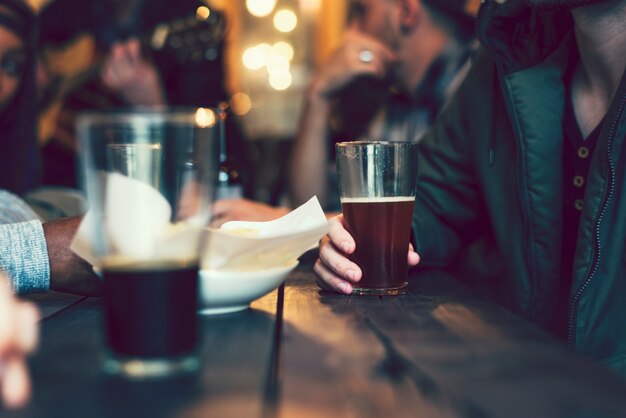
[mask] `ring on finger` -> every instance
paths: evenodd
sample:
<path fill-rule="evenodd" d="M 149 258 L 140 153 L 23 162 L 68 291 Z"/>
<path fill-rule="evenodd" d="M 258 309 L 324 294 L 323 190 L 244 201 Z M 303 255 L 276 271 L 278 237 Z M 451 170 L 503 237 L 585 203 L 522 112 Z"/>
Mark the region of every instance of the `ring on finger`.
<path fill-rule="evenodd" d="M 370 50 L 368 49 L 363 49 L 359 51 L 358 55 L 358 59 L 363 63 L 372 63 L 375 57 L 374 53 Z"/>

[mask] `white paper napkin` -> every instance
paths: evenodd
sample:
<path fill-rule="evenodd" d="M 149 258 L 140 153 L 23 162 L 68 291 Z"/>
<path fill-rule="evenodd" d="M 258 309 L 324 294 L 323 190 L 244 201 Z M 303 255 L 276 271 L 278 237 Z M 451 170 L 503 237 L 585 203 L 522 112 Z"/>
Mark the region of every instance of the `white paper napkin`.
<path fill-rule="evenodd" d="M 201 258 L 201 268 L 216 270 L 238 270 L 245 271 L 266 269 L 287 264 L 296 259 L 313 246 L 328 230 L 328 223 L 323 211 L 316 197 L 312 197 L 309 201 L 281 218 L 267 222 L 250 222 L 234 221 L 226 223 L 219 229 L 209 229 L 208 244 Z"/>
<path fill-rule="evenodd" d="M 293 261 L 313 246 L 328 230 L 328 222 L 316 197 L 281 218 L 268 222 L 228 222 L 219 229 L 211 229 L 193 222 L 170 223 L 172 208 L 158 190 L 143 182 L 115 173 L 105 174 L 106 192 L 101 216 L 106 218 L 106 223 L 96 220 L 97 212 L 92 210 L 87 212 L 70 247 L 75 253 L 96 267 L 115 264 L 180 261 L 188 262 L 198 259 L 199 240 L 206 239 L 200 260 L 202 269 L 253 271 L 282 266 Z"/>
<path fill-rule="evenodd" d="M 188 262 L 198 259 L 199 241 L 205 230 L 204 226 L 188 222 L 170 223 L 172 208 L 165 198 L 155 188 L 144 182 L 115 173 L 109 173 L 104 176 L 105 188 L 102 216 L 106 219 L 106 224 L 95 218 L 98 212 L 92 210 L 88 211 L 80 225 L 70 248 L 78 255 L 96 267 L 111 263 L 180 262 Z"/>

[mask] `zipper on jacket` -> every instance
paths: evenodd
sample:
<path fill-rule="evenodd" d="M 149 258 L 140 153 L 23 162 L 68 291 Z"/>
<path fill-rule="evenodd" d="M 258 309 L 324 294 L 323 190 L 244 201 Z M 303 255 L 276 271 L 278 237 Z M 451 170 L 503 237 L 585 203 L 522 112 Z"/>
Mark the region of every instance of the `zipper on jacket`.
<path fill-rule="evenodd" d="M 623 96 L 615 118 L 612 123 L 607 142 L 607 156 L 609 167 L 609 191 L 607 196 L 602 205 L 600 214 L 595 224 L 594 238 L 595 250 L 592 267 L 588 275 L 580 288 L 576 293 L 572 301 L 569 312 L 568 331 L 568 346 L 575 348 L 575 325 L 577 317 L 577 308 L 581 297 L 585 290 L 596 274 L 598 269 L 601 250 L 600 235 L 600 227 L 606 213 L 610 201 L 613 196 L 615 187 L 615 168 L 611 156 L 613 149 L 613 145 L 617 132 L 617 126 L 626 105 L 626 96 Z"/>
<path fill-rule="evenodd" d="M 495 162 L 495 129 L 492 129 L 491 136 L 489 143 L 488 156 L 488 163 L 489 167 L 493 167 L 493 166 Z"/>

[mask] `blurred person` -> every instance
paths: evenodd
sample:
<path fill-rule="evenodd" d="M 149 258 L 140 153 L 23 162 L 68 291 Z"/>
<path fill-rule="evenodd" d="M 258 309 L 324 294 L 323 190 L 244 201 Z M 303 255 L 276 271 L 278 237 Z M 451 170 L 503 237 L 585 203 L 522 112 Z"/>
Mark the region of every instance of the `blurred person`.
<path fill-rule="evenodd" d="M 98 285 L 89 274 L 90 266 L 71 253 L 69 247 L 77 221 L 62 221 L 44 226 L 36 213 L 16 194 L 24 194 L 38 186 L 38 154 L 35 127 L 36 114 L 35 69 L 35 55 L 34 46 L 36 30 L 34 12 L 21 0 L 0 0 L 0 124 L 2 128 L 0 162 L 0 269 L 10 273 L 16 291 L 23 292 L 45 290 L 49 288 L 66 291 L 91 292 L 97 289 Z"/>
<path fill-rule="evenodd" d="M 326 210 L 340 210 L 334 162 L 334 143 L 340 140 L 355 140 L 362 135 L 370 139 L 402 141 L 418 141 L 434 120 L 469 68 L 470 42 L 473 35 L 473 18 L 464 13 L 465 1 L 394 0 L 354 0 L 349 2 L 349 27 L 343 43 L 334 51 L 329 60 L 316 75 L 308 90 L 290 168 L 291 177 L 290 192 L 292 203 L 298 206 L 316 194 Z M 333 137 L 331 125 L 337 114 L 346 113 L 346 109 L 355 109 L 357 113 L 348 123 L 360 123 L 364 129 L 351 129 L 352 138 L 342 135 Z M 362 112 L 371 102 L 378 111 L 369 117 Z M 389 86 L 396 90 L 397 94 L 390 94 Z"/>
<path fill-rule="evenodd" d="M 463 275 L 464 279 L 508 308 L 567 341 L 569 347 L 626 376 L 626 334 L 622 328 L 626 317 L 626 257 L 626 62 L 626 0 L 486 0 L 479 11 L 478 32 L 484 47 L 458 93 L 419 146 L 417 191 L 411 236 L 416 252 L 409 251 L 409 264 L 452 269 L 478 240 L 484 244 L 474 270 Z M 329 235 L 321 241 L 320 258 L 314 267 L 320 287 L 349 295 L 363 273 L 349 258 L 356 245 L 340 217 L 333 219 Z M 486 269 L 500 273 L 493 280 L 483 281 Z"/>
<path fill-rule="evenodd" d="M 0 189 L 5 189 L 22 195 L 39 184 L 39 163 L 36 130 L 37 113 L 35 83 L 35 14 L 22 0 L 0 0 L 0 150 Z"/>
<path fill-rule="evenodd" d="M 37 98 L 36 79 L 39 75 L 35 48 L 37 30 L 35 13 L 23 0 L 0 0 L 0 128 L 2 132 L 0 139 L 0 190 L 7 190 L 23 197 L 40 213 L 44 213 L 52 217 L 57 215 L 61 207 L 67 209 L 72 206 L 66 198 L 65 190 L 41 194 L 41 164 L 36 131 L 37 113 Z"/>
<path fill-rule="evenodd" d="M 78 182 L 76 170 L 77 139 L 74 127 L 76 117 L 80 112 L 108 110 L 118 108 L 165 106 L 213 107 L 229 99 L 225 86 L 224 57 L 226 26 L 224 13 L 212 8 L 207 22 L 190 23 L 189 17 L 195 17 L 197 8 L 207 4 L 201 0 L 166 1 L 128 0 L 100 0 L 88 2 L 80 0 L 54 0 L 40 13 L 41 27 L 39 41 L 44 50 L 44 61 L 50 72 L 54 73 L 55 61 L 65 61 L 67 52 L 77 59 L 86 59 L 84 67 L 66 74 L 51 74 L 50 91 L 43 95 L 42 106 L 51 107 L 51 101 L 61 102 L 61 107 L 57 117 L 53 119 L 50 137 L 43 138 L 43 179 L 45 184 L 75 187 Z M 154 48 L 148 38 L 161 23 L 169 26 L 168 36 L 176 36 L 176 28 L 186 41 L 175 47 L 173 42 L 166 42 L 163 49 Z M 227 119 L 227 138 L 230 150 L 245 150 L 243 134 L 233 117 Z M 243 152 L 233 152 L 230 157 L 241 167 L 246 167 L 246 156 Z M 186 36 L 191 36 L 195 41 L 189 45 Z"/>
<path fill-rule="evenodd" d="M 469 68 L 474 28 L 473 19 L 466 11 L 466 0 L 350 0 L 349 5 L 349 26 L 342 44 L 334 51 L 326 64 L 320 68 L 308 90 L 290 164 L 290 198 L 292 206 L 300 206 L 315 194 L 330 216 L 340 209 L 334 160 L 334 143 L 339 140 L 356 139 L 366 131 L 367 138 L 401 141 L 417 141 L 432 123 L 440 110 L 459 85 Z M 269 221 L 284 215 L 290 210 L 243 199 L 233 199 L 216 202 L 213 226 L 217 227 L 228 220 Z M 337 133 L 333 135 L 332 128 L 338 114 L 342 114 L 351 134 Z"/>
<path fill-rule="evenodd" d="M 0 392 L 3 405 L 8 408 L 17 408 L 25 405 L 29 398 L 31 390 L 26 361 L 26 355 L 32 352 L 36 347 L 38 338 L 38 323 L 39 315 L 37 310 L 31 303 L 19 301 L 13 296 L 6 276 L 0 271 Z"/>

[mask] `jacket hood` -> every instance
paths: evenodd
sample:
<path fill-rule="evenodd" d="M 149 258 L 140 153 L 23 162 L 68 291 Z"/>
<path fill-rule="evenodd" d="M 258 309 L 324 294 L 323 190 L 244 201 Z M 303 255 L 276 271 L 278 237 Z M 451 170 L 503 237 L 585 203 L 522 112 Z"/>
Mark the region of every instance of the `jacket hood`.
<path fill-rule="evenodd" d="M 507 74 L 534 66 L 542 61 L 558 47 L 564 38 L 573 29 L 573 20 L 570 12 L 567 8 L 550 9 L 531 7 L 523 0 L 511 0 L 505 1 L 485 0 L 479 11 L 477 22 L 477 28 L 478 36 L 482 44 L 494 54 L 502 70 Z"/>

